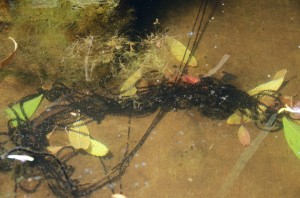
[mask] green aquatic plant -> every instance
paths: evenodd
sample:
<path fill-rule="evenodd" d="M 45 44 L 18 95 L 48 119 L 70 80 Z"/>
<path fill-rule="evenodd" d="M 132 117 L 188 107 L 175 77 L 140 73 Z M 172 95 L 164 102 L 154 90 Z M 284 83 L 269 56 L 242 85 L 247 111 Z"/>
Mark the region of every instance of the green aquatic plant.
<path fill-rule="evenodd" d="M 283 117 L 283 126 L 285 137 L 289 146 L 292 150 L 296 156 L 296 157 L 300 159 L 300 125 L 297 123 L 286 117 Z"/>
<path fill-rule="evenodd" d="M 21 47 L 15 61 L 14 67 L 9 69 L 10 73 L 23 79 L 44 84 L 55 81 L 58 77 L 68 82 L 80 81 L 84 79 L 84 73 L 77 71 L 82 71 L 83 65 L 79 65 L 75 60 L 70 61 L 66 61 L 69 57 L 66 49 L 72 46 L 78 39 L 95 37 L 102 38 L 110 38 L 130 23 L 133 19 L 130 9 L 125 9 L 121 12 L 117 11 L 119 2 L 114 0 L 108 1 L 71 1 L 67 0 L 39 1 L 24 0 L 24 1 L 14 1 L 14 9 L 11 9 L 12 21 L 12 25 L 9 30 L 9 34 L 14 37 Z M 91 51 L 91 57 L 99 55 L 104 50 L 99 50 L 98 53 L 92 54 L 96 51 Z M 91 66 L 97 65 L 97 61 L 91 60 Z M 81 55 L 83 59 L 90 55 L 85 53 Z M 77 75 L 69 75 L 77 73 Z"/>
<path fill-rule="evenodd" d="M 22 99 L 19 103 L 13 105 L 5 110 L 6 113 L 11 120 L 11 122 L 12 126 L 17 127 L 18 125 L 18 120 L 26 121 L 32 116 L 39 106 L 43 98 L 43 94 L 38 94 L 40 95 L 35 95 L 27 97 L 30 98 L 23 101 Z"/>

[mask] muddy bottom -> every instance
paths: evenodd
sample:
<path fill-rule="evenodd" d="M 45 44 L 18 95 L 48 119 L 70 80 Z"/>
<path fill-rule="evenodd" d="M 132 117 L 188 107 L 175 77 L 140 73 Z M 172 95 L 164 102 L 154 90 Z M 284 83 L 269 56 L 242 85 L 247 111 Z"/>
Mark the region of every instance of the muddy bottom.
<path fill-rule="evenodd" d="M 237 135 L 238 126 L 227 126 L 226 121 L 212 120 L 203 116 L 195 109 L 183 111 L 174 111 L 167 113 L 152 132 L 149 138 L 131 162 L 120 182 L 115 182 L 99 191 L 93 193 L 90 197 L 111 197 L 112 189 L 116 193 L 120 192 L 120 183 L 122 184 L 122 191 L 128 198 L 139 197 L 147 198 L 156 197 L 170 197 L 174 198 L 191 197 L 299 197 L 300 191 L 300 171 L 299 167 L 300 161 L 294 156 L 285 139 L 283 131 L 268 133 L 260 130 L 250 123 L 245 125 L 251 133 L 251 144 L 247 146 L 240 145 Z M 231 54 L 230 59 L 221 70 L 234 74 L 239 78 L 231 82 L 243 90 L 249 90 L 257 85 L 268 81 L 279 69 L 288 69 L 287 79 L 300 75 L 300 6 L 297 1 L 279 0 L 267 0 L 255 2 L 248 0 L 221 2 L 206 29 L 195 55 L 199 62 L 199 67 L 192 70 L 197 74 L 207 71 L 217 64 L 224 54 Z M 93 135 L 107 145 L 120 160 L 124 151 L 126 135 L 128 128 L 128 118 L 108 116 L 100 125 L 92 124 L 89 128 Z M 186 41 L 196 14 L 199 1 L 193 1 L 181 7 L 169 5 L 172 9 L 165 11 L 159 12 L 158 17 L 162 25 L 171 27 L 173 35 L 178 35 L 181 41 Z M 11 102 L 34 92 L 35 88 L 20 84 L 8 78 L 0 83 L 1 97 L 0 106 L 2 110 Z M 83 154 L 79 160 L 72 162 L 78 170 L 76 177 L 85 177 L 92 180 L 96 177 L 104 174 L 98 158 Z M 135 145 L 151 123 L 157 113 L 141 118 L 132 118 L 130 148 Z M 0 197 L 13 197 L 14 182 L 10 180 L 10 176 L 0 173 Z M 46 186 L 42 185 L 35 194 L 24 194 L 19 189 L 17 197 L 54 197 Z M 294 78 L 280 92 L 287 95 L 299 94 L 298 78 Z M 6 131 L 5 113 L 1 113 L 1 131 Z M 215 77 L 220 77 L 220 71 Z"/>

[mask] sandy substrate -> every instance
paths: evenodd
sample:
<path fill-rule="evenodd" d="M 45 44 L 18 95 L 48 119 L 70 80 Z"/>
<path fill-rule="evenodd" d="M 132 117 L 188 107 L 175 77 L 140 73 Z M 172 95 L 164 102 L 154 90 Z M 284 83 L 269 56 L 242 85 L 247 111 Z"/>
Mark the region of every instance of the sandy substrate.
<path fill-rule="evenodd" d="M 189 197 L 286 197 L 298 197 L 300 193 L 300 171 L 299 167 L 300 161 L 293 154 L 287 144 L 282 131 L 266 134 L 258 129 L 252 124 L 246 125 L 251 134 L 252 144 L 247 147 L 241 145 L 237 137 L 238 126 L 228 126 L 225 121 L 211 120 L 201 115 L 195 110 L 169 112 L 156 127 L 138 154 L 132 161 L 121 181 L 123 186 L 123 192 L 128 198 L 139 197 L 147 198 L 158 197 L 170 197 L 174 198 Z M 193 71 L 198 74 L 207 71 L 217 64 L 224 54 L 231 54 L 230 59 L 222 69 L 239 77 L 233 83 L 241 89 L 248 90 L 261 83 L 268 81 L 277 70 L 288 69 L 287 79 L 300 74 L 300 22 L 299 3 L 291 1 L 281 1 L 267 0 L 256 2 L 249 0 L 225 1 L 219 5 L 204 34 L 198 49 L 195 55 L 199 61 L 199 66 Z M 115 155 L 120 157 L 124 149 L 128 118 L 124 117 L 112 117 L 108 116 L 100 125 L 93 124 L 89 127 L 95 137 L 100 139 L 113 151 Z M 187 34 L 190 30 L 197 11 L 198 1 L 193 1 L 187 5 L 173 6 L 157 16 L 163 25 L 171 27 L 173 35 L 177 35 L 183 42 L 188 39 Z M 10 102 L 34 92 L 34 88 L 16 84 L 16 82 L 8 79 L 1 83 L 1 110 Z M 97 174 L 103 174 L 98 159 L 83 154 L 80 161 L 74 162 L 78 170 L 77 176 L 86 176 L 92 178 Z M 143 134 L 154 118 L 155 114 L 142 118 L 133 118 L 131 125 L 132 138 L 130 142 L 131 149 Z M 282 91 L 283 94 L 292 95 L 300 93 L 297 78 L 290 81 Z M 12 191 L 13 187 L 7 176 L 0 175 L 0 181 L 6 180 L 5 185 L 0 185 L 0 196 Z M 105 189 L 95 193 L 90 197 L 111 197 L 111 191 L 107 186 Z M 43 186 L 37 193 L 25 197 L 54 196 Z M 1 131 L 6 130 L 5 120 L 1 118 Z M 115 186 L 115 191 L 119 192 L 119 181 Z M 90 169 L 94 171 L 90 176 L 85 169 Z M 21 192 L 17 197 L 24 197 Z"/>

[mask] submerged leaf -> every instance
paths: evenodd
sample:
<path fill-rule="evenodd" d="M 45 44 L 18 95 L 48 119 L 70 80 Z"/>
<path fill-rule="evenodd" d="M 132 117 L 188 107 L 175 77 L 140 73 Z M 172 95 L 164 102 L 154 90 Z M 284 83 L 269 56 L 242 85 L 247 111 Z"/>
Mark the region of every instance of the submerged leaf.
<path fill-rule="evenodd" d="M 96 140 L 92 139 L 90 139 L 90 145 L 88 149 L 86 151 L 91 154 L 95 156 L 105 156 L 108 152 L 109 151 L 107 147 L 103 144 Z"/>
<path fill-rule="evenodd" d="M 240 141 L 242 145 L 247 146 L 245 145 L 250 145 L 251 140 L 249 131 L 242 125 L 241 125 L 238 131 L 238 133 L 239 141 Z"/>
<path fill-rule="evenodd" d="M 48 145 L 47 150 L 53 154 L 55 154 L 65 146 L 49 146 Z"/>
<path fill-rule="evenodd" d="M 177 40 L 171 37 L 168 37 L 167 40 L 167 44 L 169 45 L 171 52 L 175 57 L 178 61 L 182 61 L 184 54 L 185 54 L 185 57 L 183 61 L 183 64 L 187 64 L 185 63 L 187 62 L 191 52 L 187 48 L 187 47 Z M 194 67 L 198 65 L 196 58 L 193 55 L 188 63 L 188 65 Z M 186 52 L 186 55 L 185 53 Z"/>
<path fill-rule="evenodd" d="M 282 84 L 284 80 L 285 75 L 287 72 L 286 68 L 277 72 L 276 73 L 271 81 L 268 82 L 260 85 L 249 91 L 248 92 L 249 95 L 253 95 L 257 94 L 262 91 L 267 90 L 273 90 L 275 91 L 279 89 Z M 233 124 L 231 125 L 246 123 L 251 121 L 251 119 L 249 117 L 243 116 L 243 121 L 240 115 L 236 113 L 233 113 L 227 120 L 227 124 Z M 264 102 L 263 103 L 268 105 L 268 104 L 273 102 L 274 101 L 270 101 L 270 97 L 260 98 L 260 102 Z M 260 105 L 260 109 L 263 110 L 267 109 L 266 108 L 265 106 Z"/>
<path fill-rule="evenodd" d="M 252 121 L 253 120 L 245 115 L 241 116 L 238 112 L 236 112 L 234 113 L 228 117 L 227 122 L 227 124 L 232 125 L 241 125 L 243 123 L 247 123 Z"/>
<path fill-rule="evenodd" d="M 11 123 L 15 128 L 18 124 L 16 120 L 13 119 L 16 119 L 18 117 L 19 119 L 26 120 L 26 117 L 29 118 L 32 116 L 37 109 L 43 97 L 43 94 L 40 95 L 22 103 L 23 108 L 24 112 L 21 109 L 21 104 L 19 103 L 18 103 L 14 105 L 10 108 L 7 108 L 5 111 L 9 118 L 13 120 Z M 25 116 L 24 114 L 25 112 Z"/>
<path fill-rule="evenodd" d="M 298 158 L 300 159 L 300 125 L 290 120 L 285 117 L 283 117 L 283 125 L 284 129 L 285 137 L 289 145 L 289 146 L 297 157 Z"/>
<path fill-rule="evenodd" d="M 80 149 L 80 148 L 84 149 L 88 149 L 90 145 L 90 140 L 89 131 L 86 125 L 81 121 L 76 121 L 78 122 L 73 123 L 73 125 L 65 130 L 68 130 L 69 140 L 72 146 L 76 149 Z"/>
<path fill-rule="evenodd" d="M 131 96 L 135 95 L 137 90 L 135 86 L 136 82 L 142 77 L 142 70 L 141 68 L 138 70 L 129 77 L 123 84 L 120 90 L 121 92 L 120 96 L 122 97 Z"/>
<path fill-rule="evenodd" d="M 282 84 L 284 80 L 285 75 L 287 72 L 287 70 L 285 69 L 278 71 L 274 76 L 272 80 L 266 83 L 260 85 L 249 91 L 248 92 L 249 95 L 253 95 L 257 94 L 262 91 L 267 90 L 272 90 L 277 91 L 280 87 Z"/>

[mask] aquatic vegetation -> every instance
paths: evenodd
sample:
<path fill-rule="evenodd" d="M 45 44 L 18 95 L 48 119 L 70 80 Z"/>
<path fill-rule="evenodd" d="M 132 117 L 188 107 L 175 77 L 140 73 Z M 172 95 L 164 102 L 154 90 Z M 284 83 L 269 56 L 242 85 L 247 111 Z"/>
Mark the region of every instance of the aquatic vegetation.
<path fill-rule="evenodd" d="M 142 77 L 142 72 L 141 68 L 138 70 L 129 77 L 123 84 L 120 90 L 121 94 L 120 93 L 120 97 L 131 96 L 135 95 L 137 91 L 137 88 L 135 86 L 136 82 Z"/>
<path fill-rule="evenodd" d="M 85 150 L 89 148 L 90 144 L 89 130 L 88 129 L 85 124 L 81 121 L 78 121 L 74 123 L 68 128 L 66 128 L 66 130 L 68 134 L 69 140 L 72 146 L 76 149 L 81 149 L 79 148 L 85 149 Z"/>
<path fill-rule="evenodd" d="M 85 75 L 69 75 L 73 72 L 79 74 L 84 65 L 75 64 L 77 60 L 63 61 L 68 59 L 67 48 L 71 46 L 73 42 L 80 38 L 91 38 L 91 36 L 102 38 L 112 38 L 118 31 L 122 33 L 122 29 L 128 26 L 133 19 L 130 9 L 123 7 L 122 11 L 117 10 L 119 1 L 95 1 L 91 2 L 71 1 L 60 0 L 56 1 L 25 1 L 16 1 L 10 5 L 14 8 L 11 9 L 12 19 L 12 26 L 10 26 L 8 31 L 18 42 L 23 47 L 19 51 L 18 56 L 14 62 L 14 67 L 9 69 L 9 74 L 13 75 L 28 81 L 43 84 L 50 84 L 58 78 L 65 79 L 66 82 L 72 82 L 82 80 Z M 95 66 L 93 60 L 85 60 L 89 62 L 89 67 Z M 88 59 L 86 52 L 81 58 Z"/>
<path fill-rule="evenodd" d="M 278 71 L 274 76 L 272 80 L 266 83 L 260 85 L 248 91 L 249 96 L 250 95 L 254 95 L 264 90 L 272 90 L 277 91 L 280 87 L 282 84 L 284 80 L 285 74 L 286 76 L 287 70 L 285 69 Z"/>
<path fill-rule="evenodd" d="M 297 157 L 298 158 L 300 159 L 300 125 L 294 122 L 288 118 L 287 117 L 283 117 L 283 122 L 285 137 L 289 146 Z"/>
<path fill-rule="evenodd" d="M 107 147 L 98 141 L 90 137 L 90 133 L 89 130 L 85 124 L 80 120 L 78 121 L 77 121 L 71 125 L 65 128 L 65 130 L 68 134 L 69 141 L 72 147 L 76 149 L 82 149 L 91 154 L 95 156 L 105 156 L 108 152 L 109 151 Z M 56 146 L 51 146 L 51 143 L 47 148 L 50 152 L 53 151 L 52 153 L 56 153 L 65 146 L 67 146 L 68 145 Z M 50 138 L 51 137 L 47 136 L 49 140 Z M 77 117 L 80 119 L 80 116 Z"/>
<path fill-rule="evenodd" d="M 0 142 L 1 155 L 0 160 L 0 167 L 6 167 L 7 171 L 15 172 L 12 177 L 16 182 L 15 192 L 19 189 L 29 193 L 35 192 L 43 182 L 58 197 L 85 197 L 107 185 L 112 186 L 112 182 L 119 181 L 133 158 L 144 144 L 153 130 L 167 113 L 174 110 L 180 110 L 193 109 L 212 119 L 226 119 L 230 116 L 231 122 L 241 124 L 245 121 L 244 117 L 252 121 L 262 130 L 275 131 L 281 129 L 283 115 L 279 110 L 285 107 L 281 100 L 281 94 L 277 91 L 283 82 L 286 71 L 275 75 L 271 83 L 265 84 L 248 93 L 211 76 L 216 70 L 203 77 L 190 76 L 186 72 L 189 61 L 183 58 L 183 54 L 193 54 L 194 49 L 188 50 L 188 46 L 179 49 L 182 59 L 180 65 L 172 68 L 169 63 L 168 55 L 172 54 L 166 40 L 171 38 L 178 45 L 178 41 L 168 35 L 154 34 L 139 42 L 133 42 L 126 38 L 118 36 L 105 38 L 90 35 L 77 38 L 69 48 L 70 55 L 74 60 L 64 58 L 64 64 L 68 65 L 76 59 L 77 65 L 70 71 L 64 71 L 72 77 L 80 70 L 82 80 L 93 82 L 100 75 L 97 68 L 106 67 L 113 80 L 118 82 L 117 94 L 107 94 L 107 90 L 101 86 L 87 86 L 83 88 L 79 85 L 82 81 L 72 86 L 67 86 L 57 81 L 50 89 L 39 89 L 36 94 L 31 95 L 10 106 L 7 111 L 11 118 L 8 125 L 7 141 Z M 93 137 L 97 135 L 104 138 L 117 131 L 89 131 L 87 124 L 100 124 L 107 116 L 128 116 L 128 126 L 126 135 L 116 141 L 111 140 L 111 144 L 107 147 Z M 104 171 L 100 173 L 92 173 L 90 180 L 77 175 L 79 165 L 71 161 L 78 161 L 87 155 L 91 161 L 96 158 L 103 167 Z M 144 133 L 137 132 L 141 135 L 133 139 L 130 126 L 132 118 L 144 116 L 157 112 L 153 121 Z M 53 134 L 68 134 L 69 142 L 61 146 L 51 145 L 51 139 Z M 250 145 L 250 134 L 242 124 L 238 132 L 241 143 L 245 145 Z M 38 107 L 43 97 L 49 102 L 44 109 L 34 118 L 29 120 Z M 225 55 L 216 68 L 220 68 L 229 57 Z M 286 130 L 290 132 L 295 132 L 288 123 Z M 92 155 L 82 154 L 82 149 Z M 113 144 L 116 148 L 114 150 L 109 146 Z M 21 161 L 23 164 L 14 161 Z"/>
<path fill-rule="evenodd" d="M 13 105 L 11 105 L 11 107 L 5 110 L 7 115 L 8 115 L 10 120 L 11 120 L 11 124 L 15 127 L 18 126 L 18 121 L 28 121 L 31 116 L 32 116 L 39 106 L 43 98 L 43 94 L 37 94 L 39 95 L 35 95 L 31 96 L 25 98 L 27 99 L 22 100 L 18 103 Z"/>
<path fill-rule="evenodd" d="M 261 92 L 268 91 L 277 91 L 283 83 L 285 75 L 286 75 L 287 71 L 288 70 L 284 69 L 279 71 L 277 71 L 272 80 L 266 83 L 261 84 L 247 92 L 249 95 L 253 96 L 257 95 Z M 227 121 L 228 124 L 237 124 L 237 125 L 248 122 L 251 122 L 251 115 L 250 118 L 244 115 L 242 118 L 240 114 L 239 116 L 239 112 L 236 112 L 228 118 Z M 274 100 L 274 98 L 266 96 L 267 97 L 260 97 L 260 101 L 265 104 L 268 105 L 274 105 L 275 102 L 276 104 L 276 100 Z M 266 110 L 263 105 L 260 107 L 260 111 L 264 111 Z"/>

